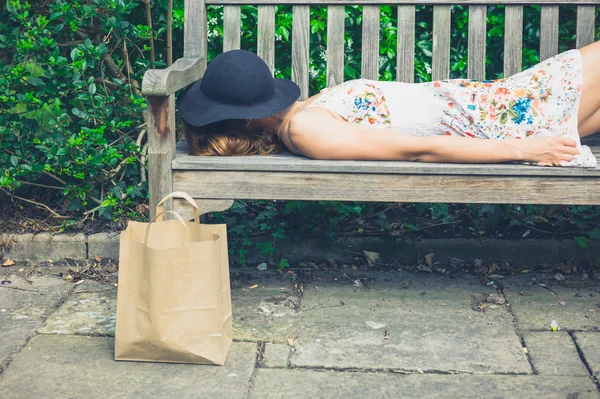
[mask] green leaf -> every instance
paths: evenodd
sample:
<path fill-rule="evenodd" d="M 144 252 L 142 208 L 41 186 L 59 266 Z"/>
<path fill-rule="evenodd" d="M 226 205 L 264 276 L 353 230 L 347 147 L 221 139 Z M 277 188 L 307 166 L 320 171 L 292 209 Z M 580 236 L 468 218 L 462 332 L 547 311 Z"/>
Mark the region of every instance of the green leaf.
<path fill-rule="evenodd" d="M 11 162 L 12 166 L 17 167 L 18 163 L 18 159 L 15 155 L 11 155 L 10 160 L 10 164 Z"/>
<path fill-rule="evenodd" d="M 88 91 L 90 95 L 94 95 L 96 92 L 96 87 L 95 83 L 91 83 L 88 87 Z"/>
<path fill-rule="evenodd" d="M 579 245 L 582 248 L 588 248 L 588 243 L 589 239 L 587 237 L 583 236 L 578 236 L 574 237 L 574 239 Z"/>
<path fill-rule="evenodd" d="M 103 201 L 102 202 L 100 206 L 103 207 L 107 207 L 111 204 L 111 200 L 110 199 L 106 199 Z"/>
<path fill-rule="evenodd" d="M 600 228 L 594 228 L 594 229 L 588 232 L 587 234 L 590 238 L 595 239 L 600 239 Z"/>

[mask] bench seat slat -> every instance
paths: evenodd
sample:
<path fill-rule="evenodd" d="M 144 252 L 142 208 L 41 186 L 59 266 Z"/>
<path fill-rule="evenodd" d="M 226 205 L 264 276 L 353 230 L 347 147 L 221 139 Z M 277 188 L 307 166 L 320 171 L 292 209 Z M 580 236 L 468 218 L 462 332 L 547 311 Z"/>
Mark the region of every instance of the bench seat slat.
<path fill-rule="evenodd" d="M 268 172 L 218 171 L 174 171 L 173 181 L 173 190 L 186 192 L 196 199 L 257 199 L 361 201 L 396 202 L 496 203 L 541 204 L 575 204 L 579 205 L 600 204 L 600 178 L 580 178 L 576 180 L 568 177 L 509 176 L 403 175 L 356 173 Z"/>
<path fill-rule="evenodd" d="M 185 142 L 179 142 L 177 149 L 177 155 L 172 164 L 173 170 L 190 171 L 194 170 L 201 171 L 259 171 L 292 172 L 328 173 L 403 174 L 425 175 L 429 174 L 444 175 L 483 175 L 512 176 L 565 177 L 579 178 L 600 176 L 600 168 L 562 168 L 531 166 L 519 164 L 475 164 L 429 163 L 385 161 L 347 161 L 313 160 L 287 153 L 265 156 L 223 157 L 204 157 L 187 155 L 187 150 Z M 596 156 L 600 159 L 600 146 L 591 148 Z"/>

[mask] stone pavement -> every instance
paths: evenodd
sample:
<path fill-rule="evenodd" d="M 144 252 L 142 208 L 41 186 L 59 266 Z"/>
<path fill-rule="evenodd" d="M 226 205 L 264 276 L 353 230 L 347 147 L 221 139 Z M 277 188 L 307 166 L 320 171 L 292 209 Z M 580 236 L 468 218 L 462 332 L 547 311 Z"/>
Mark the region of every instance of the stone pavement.
<path fill-rule="evenodd" d="M 361 271 L 298 273 L 294 284 L 290 275 L 236 273 L 233 279 L 234 341 L 225 366 L 119 362 L 113 360 L 116 299 L 116 287 L 88 280 L 76 286 L 54 275 L 31 275 L 32 285 L 17 275 L 5 277 L 13 283 L 0 289 L 0 398 L 277 398 L 368 398 L 377 397 L 428 398 L 600 398 L 600 286 L 597 282 L 565 280 L 560 286 L 532 284 L 533 274 L 503 278 L 501 290 L 490 286 L 480 279 L 469 275 L 441 276 L 427 273 Z M 560 329 L 554 332 L 548 326 L 555 319 Z M 545 281 L 539 273 L 536 282 Z"/>

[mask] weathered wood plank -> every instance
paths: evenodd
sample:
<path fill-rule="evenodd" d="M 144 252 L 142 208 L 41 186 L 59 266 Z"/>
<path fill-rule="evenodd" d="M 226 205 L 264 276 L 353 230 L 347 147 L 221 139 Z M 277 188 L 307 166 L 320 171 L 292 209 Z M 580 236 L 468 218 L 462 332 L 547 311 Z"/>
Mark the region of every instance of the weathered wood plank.
<path fill-rule="evenodd" d="M 223 52 L 236 49 L 240 49 L 241 39 L 241 6 L 228 6 L 224 6 L 223 22 L 224 26 L 223 35 Z"/>
<path fill-rule="evenodd" d="M 332 87 L 344 82 L 344 35 L 345 27 L 344 23 L 345 13 L 343 6 L 328 6 L 327 29 L 327 62 L 326 83 L 327 87 Z"/>
<path fill-rule="evenodd" d="M 476 164 L 403 162 L 389 161 L 348 161 L 314 160 L 288 153 L 266 156 L 222 157 L 201 157 L 187 155 L 187 148 L 185 142 L 179 142 L 177 146 L 177 155 L 172 164 L 174 170 L 192 170 L 205 171 L 216 170 L 245 171 L 249 172 L 256 171 L 329 173 L 398 174 L 418 174 L 481 175 L 506 176 L 571 177 L 575 178 L 588 177 L 600 178 L 600 168 L 550 168 L 524 165 L 520 164 Z M 591 147 L 594 154 L 600 158 L 600 147 Z"/>
<path fill-rule="evenodd" d="M 186 192 L 195 198 L 236 199 L 322 200 L 343 201 L 420 202 L 483 203 L 554 204 L 600 204 L 600 178 L 577 179 L 521 176 L 513 178 L 493 176 L 415 175 L 341 173 L 334 174 L 318 173 L 259 172 L 213 171 L 191 172 L 174 171 L 174 189 Z M 577 183 L 577 191 L 564 189 Z"/>
<path fill-rule="evenodd" d="M 576 43 L 576 47 L 579 48 L 583 47 L 594 42 L 595 14 L 595 6 L 577 6 L 577 22 Z"/>
<path fill-rule="evenodd" d="M 203 0 L 185 0 L 184 7 L 184 19 L 189 22 L 184 24 L 184 57 L 189 58 L 193 58 L 200 57 L 204 59 L 204 70 L 206 66 L 207 54 L 207 38 L 206 34 L 207 30 L 207 17 L 205 1 Z"/>
<path fill-rule="evenodd" d="M 432 80 L 441 80 L 449 78 L 450 64 L 450 38 L 451 16 L 451 7 L 447 6 L 435 5 L 433 8 L 433 27 L 432 72 Z"/>
<path fill-rule="evenodd" d="M 262 58 L 269 67 L 272 74 L 274 73 L 275 53 L 275 6 L 258 6 L 258 25 L 257 48 L 257 55 Z"/>
<path fill-rule="evenodd" d="M 204 68 L 205 59 L 199 58 L 181 58 L 169 67 L 161 70 L 147 70 L 144 75 L 142 82 L 142 94 L 149 96 L 167 96 L 174 93 L 201 78 Z"/>
<path fill-rule="evenodd" d="M 522 65 L 522 44 L 523 22 L 523 6 L 517 5 L 509 5 L 505 7 L 504 51 L 504 77 L 508 77 L 521 71 Z"/>
<path fill-rule="evenodd" d="M 396 5 L 401 4 L 423 4 L 427 5 L 442 4 L 453 5 L 457 3 L 457 0 L 252 0 L 251 4 L 313 4 L 317 5 L 340 4 L 356 5 L 373 4 L 381 5 L 388 4 L 392 4 Z M 468 5 L 481 4 L 520 4 L 524 5 L 539 4 L 564 4 L 568 5 L 587 4 L 600 4 L 600 0 L 537 0 L 533 1 L 529 0 L 460 0 L 458 3 Z M 246 0 L 208 0 L 207 4 L 215 5 L 232 4 L 238 4 L 242 5 L 250 3 Z"/>
<path fill-rule="evenodd" d="M 379 42 L 380 6 L 363 6 L 362 25 L 362 61 L 361 74 L 362 78 L 374 80 L 378 80 L 379 74 Z"/>
<path fill-rule="evenodd" d="M 309 91 L 309 57 L 310 25 L 310 6 L 293 6 L 292 29 L 292 80 L 301 88 L 301 95 L 300 100 L 308 99 Z"/>
<path fill-rule="evenodd" d="M 414 5 L 409 5 L 405 6 L 398 6 L 397 47 L 396 80 L 401 82 L 414 83 L 414 68 L 415 46 L 415 34 L 416 10 Z"/>
<path fill-rule="evenodd" d="M 147 97 L 147 111 L 148 119 L 147 123 L 148 135 L 148 176 L 150 196 L 150 211 L 151 217 L 154 217 L 157 204 L 164 196 L 172 192 L 173 184 L 173 178 L 171 166 L 175 153 L 175 145 L 176 141 L 175 132 L 175 104 L 174 95 L 168 96 L 153 96 Z M 171 201 L 169 200 L 165 205 L 166 210 L 171 210 Z"/>
<path fill-rule="evenodd" d="M 558 36 L 559 14 L 559 5 L 545 5 L 541 7 L 540 28 L 540 62 L 557 54 L 558 54 Z"/>
<path fill-rule="evenodd" d="M 483 80 L 485 76 L 486 39 L 486 21 L 487 7 L 477 5 L 475 6 L 469 6 L 468 39 L 468 66 L 467 77 L 470 79 Z"/>

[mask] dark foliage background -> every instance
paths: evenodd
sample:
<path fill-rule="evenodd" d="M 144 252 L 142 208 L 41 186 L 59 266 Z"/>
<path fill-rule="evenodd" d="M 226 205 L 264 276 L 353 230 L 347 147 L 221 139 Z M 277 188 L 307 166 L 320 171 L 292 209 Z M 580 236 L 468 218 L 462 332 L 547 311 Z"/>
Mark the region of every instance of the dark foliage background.
<path fill-rule="evenodd" d="M 0 201 L 18 212 L 39 208 L 46 219 L 45 228 L 63 230 L 95 220 L 123 221 L 147 216 L 146 132 L 144 112 L 146 105 L 139 89 L 144 70 L 166 67 L 167 0 L 56 0 L 36 1 L 8 0 L 0 5 L 0 104 Z M 473 234 L 522 235 L 523 226 L 540 234 L 575 238 L 584 247 L 589 238 L 600 238 L 598 207 L 521 206 L 434 204 L 407 204 L 276 201 L 238 201 L 231 210 L 213 216 L 214 220 L 227 222 L 233 235 L 242 239 L 231 246 L 236 260 L 243 264 L 248 248 L 254 247 L 265 254 L 271 254 L 277 239 L 302 233 L 321 234 L 332 237 L 338 234 L 411 234 L 431 225 L 461 225 Z M 326 7 L 312 7 L 311 12 L 310 89 L 313 94 L 325 86 Z M 418 6 L 417 10 L 415 82 L 430 81 L 432 35 L 432 7 Z M 502 48 L 504 29 L 504 11 L 502 6 L 489 6 L 487 21 L 487 79 L 502 77 Z M 396 7 L 381 6 L 380 76 L 382 80 L 395 80 Z M 452 10 L 451 78 L 466 77 L 468 7 L 454 6 Z M 345 79 L 360 77 L 361 6 L 346 7 Z M 276 15 L 276 77 L 291 78 L 291 6 L 279 6 Z M 523 68 L 538 63 L 540 6 L 527 6 L 524 10 Z M 575 46 L 576 8 L 560 6 L 560 52 Z M 210 6 L 209 11 L 209 60 L 222 51 L 222 7 Z M 242 48 L 256 51 L 257 7 L 243 6 L 242 11 Z M 172 22 L 174 60 L 182 55 L 183 0 L 174 0 Z M 596 29 L 596 40 L 600 40 L 600 20 Z"/>

